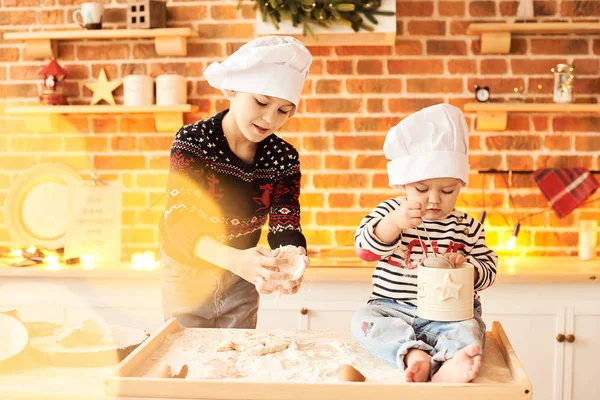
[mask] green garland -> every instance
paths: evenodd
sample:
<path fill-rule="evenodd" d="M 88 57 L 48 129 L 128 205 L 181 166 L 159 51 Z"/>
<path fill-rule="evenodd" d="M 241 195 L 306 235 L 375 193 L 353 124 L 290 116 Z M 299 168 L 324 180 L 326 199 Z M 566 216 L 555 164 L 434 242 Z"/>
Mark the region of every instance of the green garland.
<path fill-rule="evenodd" d="M 363 16 L 374 25 L 378 23 L 374 15 L 394 16 L 394 12 L 388 11 L 378 11 L 382 0 L 254 0 L 255 8 L 259 9 L 265 22 L 269 19 L 278 30 L 282 20 L 291 20 L 294 27 L 302 25 L 304 36 L 308 33 L 314 36 L 311 24 L 329 28 L 335 23 L 342 23 L 347 25 L 357 32 L 362 29 L 372 32 L 374 28 L 363 20 Z M 240 7 L 243 0 L 239 0 Z"/>

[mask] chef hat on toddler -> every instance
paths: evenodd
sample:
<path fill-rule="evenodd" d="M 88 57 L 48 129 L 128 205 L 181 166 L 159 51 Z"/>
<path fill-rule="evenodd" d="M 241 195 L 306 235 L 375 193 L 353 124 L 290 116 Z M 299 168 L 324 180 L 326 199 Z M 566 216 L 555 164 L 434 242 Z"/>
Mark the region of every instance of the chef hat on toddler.
<path fill-rule="evenodd" d="M 301 42 L 294 38 L 286 36 L 265 36 L 253 40 L 245 44 L 221 63 L 215 61 L 205 69 L 204 75 L 212 87 L 222 90 L 230 90 L 275 97 L 291 101 L 297 108 L 305 79 L 312 61 L 312 55 Z"/>
<path fill-rule="evenodd" d="M 457 108 L 448 104 L 440 104 L 427 107 L 407 117 L 388 131 L 384 145 L 384 155 L 390 160 L 387 165 L 390 186 L 399 188 L 407 184 L 434 178 L 459 178 L 463 183 L 463 187 L 468 184 L 469 163 L 468 158 L 468 128 L 462 112 Z"/>

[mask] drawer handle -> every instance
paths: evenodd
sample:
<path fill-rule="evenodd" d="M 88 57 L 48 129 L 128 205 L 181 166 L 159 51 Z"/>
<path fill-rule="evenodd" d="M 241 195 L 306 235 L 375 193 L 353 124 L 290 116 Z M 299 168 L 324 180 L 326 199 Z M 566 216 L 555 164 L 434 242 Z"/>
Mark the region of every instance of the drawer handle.
<path fill-rule="evenodd" d="M 559 334 L 556 336 L 556 340 L 559 342 L 564 342 L 565 340 L 565 335 L 563 334 Z"/>
<path fill-rule="evenodd" d="M 304 315 L 308 314 L 308 309 L 304 307 L 302 308 L 301 308 L 300 312 L 303 316 Z"/>
<path fill-rule="evenodd" d="M 573 334 L 570 334 L 566 335 L 566 341 L 569 343 L 573 343 L 575 340 L 575 336 Z"/>

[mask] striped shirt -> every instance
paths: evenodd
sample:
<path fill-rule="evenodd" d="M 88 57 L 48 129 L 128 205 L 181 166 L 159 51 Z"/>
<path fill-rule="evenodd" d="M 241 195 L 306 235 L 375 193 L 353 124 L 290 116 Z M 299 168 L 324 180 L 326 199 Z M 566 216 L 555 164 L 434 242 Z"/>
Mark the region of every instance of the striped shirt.
<path fill-rule="evenodd" d="M 391 299 L 397 302 L 416 306 L 417 290 L 417 265 L 427 253 L 443 254 L 447 252 L 461 253 L 478 272 L 478 279 L 474 285 L 475 293 L 491 286 L 495 279 L 498 258 L 494 251 L 486 246 L 484 228 L 480 223 L 465 213 L 455 210 L 442 219 L 433 221 L 426 221 L 418 227 L 404 230 L 395 242 L 387 244 L 381 241 L 374 235 L 374 228 L 386 215 L 399 208 L 405 198 L 397 198 L 384 201 L 362 220 L 355 234 L 355 247 L 360 258 L 367 261 L 378 261 L 372 277 L 373 286 L 371 299 Z"/>

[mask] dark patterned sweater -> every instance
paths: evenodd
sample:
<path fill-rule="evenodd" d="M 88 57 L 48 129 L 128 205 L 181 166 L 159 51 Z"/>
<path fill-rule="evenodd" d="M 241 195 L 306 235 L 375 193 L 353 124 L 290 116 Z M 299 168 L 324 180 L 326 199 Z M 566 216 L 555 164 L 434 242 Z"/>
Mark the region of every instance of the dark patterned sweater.
<path fill-rule="evenodd" d="M 306 247 L 306 240 L 301 232 L 299 196 L 301 175 L 298 154 L 294 147 L 282 139 L 273 134 L 258 143 L 253 162 L 248 164 L 242 160 L 230 149 L 222 129 L 222 119 L 228 109 L 212 117 L 181 128 L 175 136 L 170 155 L 170 170 L 167 182 L 167 197 L 166 208 L 159 224 L 161 247 L 166 255 L 193 267 L 205 267 L 211 265 L 194 255 L 194 245 L 201 236 L 208 235 L 226 245 L 239 249 L 247 249 L 256 246 L 261 236 L 261 229 L 269 219 L 268 242 L 272 249 L 289 244 Z"/>

